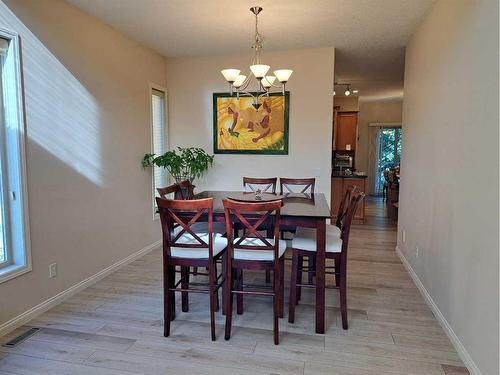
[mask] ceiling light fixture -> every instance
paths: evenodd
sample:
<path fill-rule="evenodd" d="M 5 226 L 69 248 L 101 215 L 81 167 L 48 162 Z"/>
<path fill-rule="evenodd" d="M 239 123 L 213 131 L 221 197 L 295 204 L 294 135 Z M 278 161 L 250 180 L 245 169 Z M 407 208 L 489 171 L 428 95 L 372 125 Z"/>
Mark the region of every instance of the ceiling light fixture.
<path fill-rule="evenodd" d="M 350 96 L 351 94 L 355 94 L 359 93 L 359 90 L 356 89 L 351 91 L 351 89 L 350 84 L 346 83 L 339 83 L 335 82 L 334 85 L 335 86 L 345 86 L 346 88 L 344 92 L 345 97 L 346 96 Z M 335 89 L 334 91 L 334 96 L 335 94 Z"/>
<path fill-rule="evenodd" d="M 225 69 L 220 72 L 229 84 L 231 96 L 235 91 L 237 97 L 242 96 L 249 96 L 253 98 L 253 106 L 257 111 L 261 105 L 259 100 L 264 96 L 268 96 L 272 88 L 279 88 L 284 96 L 285 92 L 285 86 L 294 70 L 286 69 L 275 70 L 273 75 L 267 75 L 270 69 L 269 65 L 262 64 L 261 57 L 261 53 L 263 46 L 263 38 L 258 29 L 258 15 L 264 8 L 256 6 L 249 9 L 255 16 L 255 31 L 254 42 L 252 46 L 254 53 L 252 64 L 248 75 L 241 75 L 239 69 Z M 252 76 L 256 79 L 257 89 L 254 93 L 246 91 L 252 81 Z M 277 80 L 279 84 L 273 83 Z"/>

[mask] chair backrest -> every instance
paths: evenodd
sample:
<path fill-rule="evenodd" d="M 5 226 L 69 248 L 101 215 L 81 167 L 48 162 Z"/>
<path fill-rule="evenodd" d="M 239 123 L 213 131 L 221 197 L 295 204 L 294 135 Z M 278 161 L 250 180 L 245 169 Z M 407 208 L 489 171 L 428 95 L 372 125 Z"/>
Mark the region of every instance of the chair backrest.
<path fill-rule="evenodd" d="M 347 211 L 343 225 L 341 229 L 341 236 L 342 242 L 341 257 L 344 257 L 346 261 L 348 247 L 349 237 L 351 227 L 353 219 L 360 202 L 365 196 L 365 194 L 361 192 L 351 198 L 348 207 Z"/>
<path fill-rule="evenodd" d="M 315 184 L 315 178 L 286 178 L 280 177 L 280 194 L 295 193 L 303 193 L 314 194 Z"/>
<path fill-rule="evenodd" d="M 277 178 L 259 178 L 243 177 L 243 185 L 244 191 L 249 192 L 256 192 L 259 188 L 261 192 L 266 193 L 276 193 Z"/>
<path fill-rule="evenodd" d="M 156 201 L 160 216 L 163 236 L 163 248 L 165 253 L 169 256 L 171 247 L 182 248 L 206 248 L 209 252 L 209 258 L 211 259 L 213 255 L 213 198 L 198 199 L 192 200 L 172 200 L 157 197 Z M 205 236 L 195 232 L 191 227 L 207 214 L 208 217 L 208 242 L 201 238 Z M 179 228 L 181 230 L 173 230 Z"/>
<path fill-rule="evenodd" d="M 338 210 L 336 221 L 336 226 L 340 228 L 342 228 L 343 222 L 348 210 L 349 204 L 353 195 L 357 190 L 357 186 L 352 185 L 347 188 L 341 201 Z"/>
<path fill-rule="evenodd" d="M 159 192 L 160 197 L 164 198 L 168 198 L 168 195 L 174 193 L 174 199 L 179 200 L 192 199 L 194 195 L 194 187 L 189 180 L 185 180 L 178 183 L 176 183 L 166 187 L 161 188 L 157 188 L 158 194 Z"/>
<path fill-rule="evenodd" d="M 232 259 L 234 249 L 255 250 L 253 251 L 268 250 L 274 250 L 274 261 L 279 260 L 280 216 L 280 210 L 283 205 L 283 201 L 279 200 L 268 202 L 257 203 L 239 202 L 226 198 L 223 202 L 225 213 L 226 228 L 228 239 L 228 256 Z M 267 240 L 257 229 L 266 221 L 274 219 L 273 243 Z M 233 237 L 235 221 L 239 223 L 239 228 L 244 229 L 243 234 L 236 242 Z M 251 244 L 248 243 L 247 239 L 252 239 Z"/>

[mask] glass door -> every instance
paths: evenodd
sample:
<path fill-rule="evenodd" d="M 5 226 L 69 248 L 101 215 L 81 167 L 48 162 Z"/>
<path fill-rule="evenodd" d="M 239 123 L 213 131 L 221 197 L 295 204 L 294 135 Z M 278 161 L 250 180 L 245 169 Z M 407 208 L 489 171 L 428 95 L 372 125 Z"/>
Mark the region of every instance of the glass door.
<path fill-rule="evenodd" d="M 392 169 L 400 165 L 402 141 L 402 127 L 389 127 L 385 128 L 383 127 L 379 129 L 378 134 L 377 149 L 378 151 L 375 175 L 376 176 L 375 185 L 375 190 L 376 194 L 381 194 L 382 192 L 385 180 L 383 171 L 386 169 Z"/>

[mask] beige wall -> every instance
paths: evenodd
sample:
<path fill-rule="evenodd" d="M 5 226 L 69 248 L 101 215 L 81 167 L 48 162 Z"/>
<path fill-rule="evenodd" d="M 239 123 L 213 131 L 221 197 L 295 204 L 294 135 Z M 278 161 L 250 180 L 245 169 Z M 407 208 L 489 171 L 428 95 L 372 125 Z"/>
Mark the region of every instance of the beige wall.
<path fill-rule="evenodd" d="M 394 123 L 402 121 L 402 100 L 396 100 L 366 101 L 360 100 L 359 104 L 358 125 L 358 142 L 356 154 L 356 167 L 359 171 L 363 171 L 370 175 L 374 173 L 370 168 L 368 160 L 369 160 L 369 129 L 368 127 L 370 123 Z"/>
<path fill-rule="evenodd" d="M 334 98 L 334 106 L 337 107 L 338 105 L 340 111 L 355 111 L 359 110 L 359 100 L 358 96 L 354 96 L 344 97 L 337 95 Z"/>
<path fill-rule="evenodd" d="M 483 375 L 499 374 L 499 348 L 498 344 L 499 322 L 499 280 L 498 276 L 499 254 L 498 230 L 499 180 L 498 56 L 498 0 L 440 0 L 412 38 L 406 53 L 405 93 L 403 114 L 404 140 L 402 164 L 398 246 L 465 349 L 462 353 L 467 361 L 467 352 L 470 356 L 469 368 L 475 373 L 473 361 Z M 406 243 L 402 242 L 402 230 L 406 230 Z M 417 245 L 420 249 L 418 259 L 415 250 Z"/>
<path fill-rule="evenodd" d="M 265 177 L 269 176 L 306 177 L 317 177 L 317 191 L 326 193 L 329 198 L 330 182 L 333 90 L 334 48 L 318 49 L 296 50 L 276 52 L 266 52 L 263 56 L 264 62 L 274 67 L 288 66 L 295 71 L 287 87 L 290 92 L 289 155 L 278 156 L 270 155 L 216 155 L 214 167 L 209 171 L 205 178 L 196 182 L 198 189 L 241 189 L 242 176 Z M 209 152 L 213 152 L 213 125 L 212 92 L 226 92 L 228 87 L 219 71 L 226 67 L 240 67 L 247 70 L 251 60 L 251 53 L 241 55 L 169 59 L 167 63 L 167 80 L 169 100 L 169 124 L 170 146 L 200 146 Z"/>
<path fill-rule="evenodd" d="M 21 313 L 146 246 L 160 240 L 159 224 L 152 221 L 150 172 L 140 168 L 141 156 L 150 149 L 149 112 L 149 82 L 165 85 L 165 63 L 163 57 L 140 45 L 61 0 L 8 0 L 0 3 L 0 27 L 18 32 L 21 36 L 27 119 L 27 166 L 33 264 L 33 271 L 20 277 L 0 284 L 0 325 Z M 49 280 L 49 263 L 58 263 L 58 276 Z"/>

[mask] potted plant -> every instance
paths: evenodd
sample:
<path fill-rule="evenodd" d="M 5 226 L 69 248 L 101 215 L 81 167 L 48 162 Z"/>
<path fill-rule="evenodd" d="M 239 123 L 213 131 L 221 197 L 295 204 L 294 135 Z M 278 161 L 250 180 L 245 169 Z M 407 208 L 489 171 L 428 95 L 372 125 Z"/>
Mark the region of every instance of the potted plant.
<path fill-rule="evenodd" d="M 157 156 L 154 154 L 145 154 L 142 161 L 143 167 L 150 167 L 155 166 L 167 169 L 168 172 L 173 176 L 177 183 L 180 183 L 181 181 L 188 180 L 192 183 L 195 178 L 199 178 L 212 166 L 213 162 L 214 156 L 206 153 L 203 149 L 194 147 L 182 148 L 178 146 L 177 150 L 168 151 L 161 155 Z"/>

